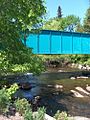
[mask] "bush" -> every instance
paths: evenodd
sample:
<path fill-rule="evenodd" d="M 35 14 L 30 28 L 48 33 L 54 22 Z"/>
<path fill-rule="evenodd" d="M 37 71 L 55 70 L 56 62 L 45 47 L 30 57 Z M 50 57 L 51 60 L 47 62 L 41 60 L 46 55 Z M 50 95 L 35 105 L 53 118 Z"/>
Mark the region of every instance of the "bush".
<path fill-rule="evenodd" d="M 54 117 L 56 120 L 68 120 L 68 117 L 66 112 L 61 112 L 58 110 Z"/>
<path fill-rule="evenodd" d="M 7 89 L 6 88 L 6 93 L 10 100 L 11 100 L 12 96 L 19 88 L 17 84 L 15 82 L 12 86 L 11 84 L 11 87 Z"/>
<path fill-rule="evenodd" d="M 0 51 L 0 76 L 2 73 L 6 73 L 8 70 L 10 66 L 9 65 L 9 60 L 7 60 L 7 56 L 5 52 Z"/>
<path fill-rule="evenodd" d="M 48 60 L 54 61 L 57 60 L 62 64 L 66 62 L 71 63 L 78 63 L 83 64 L 87 62 L 87 60 L 90 65 L 90 63 L 89 58 L 90 60 L 90 55 L 85 54 L 81 55 L 74 54 L 76 55 L 41 55 L 40 57 L 42 58 L 43 62 L 47 61 Z"/>
<path fill-rule="evenodd" d="M 44 68 L 46 67 L 44 67 L 42 59 L 37 55 L 33 55 L 31 51 L 30 50 L 30 49 L 25 48 L 24 51 L 20 51 L 16 52 L 15 51 L 11 52 L 13 51 L 10 52 L 10 50 L 7 54 L 5 51 L 0 51 L 0 75 L 5 75 L 9 73 L 9 74 L 12 73 L 16 73 L 20 72 L 18 73 L 25 72 L 31 72 L 35 74 L 39 74 L 46 69 Z"/>
<path fill-rule="evenodd" d="M 25 98 L 23 99 L 17 99 L 15 102 L 16 109 L 21 115 L 25 114 L 26 111 L 30 109 L 30 105 L 26 99 Z"/>
<path fill-rule="evenodd" d="M 36 115 L 34 115 L 34 119 L 32 120 L 44 120 L 45 114 L 46 111 L 44 107 L 40 108 L 39 107 Z"/>
<path fill-rule="evenodd" d="M 44 120 L 45 114 L 46 111 L 44 107 L 40 108 L 38 108 L 37 112 L 33 114 L 32 110 L 30 109 L 25 110 L 24 119 L 25 120 Z"/>
<path fill-rule="evenodd" d="M 87 65 L 90 65 L 90 57 L 86 62 Z"/>
<path fill-rule="evenodd" d="M 11 84 L 11 87 L 7 89 L 5 88 L 4 88 L 0 90 L 0 113 L 1 113 L 5 112 L 8 108 L 9 104 L 10 106 L 11 100 L 11 96 L 15 93 L 18 88 L 18 85 L 17 84 L 13 84 L 12 86 Z"/>
<path fill-rule="evenodd" d="M 31 109 L 26 109 L 24 115 L 24 120 L 34 120 L 33 117 L 33 113 Z"/>
<path fill-rule="evenodd" d="M 0 90 L 0 114 L 1 114 L 6 111 L 8 106 L 9 106 L 10 103 L 9 98 L 6 92 L 6 89 L 4 88 Z"/>
<path fill-rule="evenodd" d="M 31 106 L 26 99 L 17 99 L 15 102 L 15 104 L 17 112 L 19 112 L 24 118 L 24 120 L 44 120 L 45 111 L 46 111 L 44 107 L 40 108 L 39 107 L 37 111 L 35 115 L 34 113 L 34 116 L 32 111 Z"/>

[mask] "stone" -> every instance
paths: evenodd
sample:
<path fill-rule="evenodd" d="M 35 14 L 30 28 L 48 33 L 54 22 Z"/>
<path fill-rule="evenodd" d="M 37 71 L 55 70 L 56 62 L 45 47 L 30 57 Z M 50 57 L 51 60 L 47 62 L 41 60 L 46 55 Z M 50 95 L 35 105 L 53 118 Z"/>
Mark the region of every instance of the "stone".
<path fill-rule="evenodd" d="M 56 119 L 52 117 L 47 114 L 45 114 L 45 120 L 56 120 Z"/>
<path fill-rule="evenodd" d="M 86 86 L 86 90 L 90 92 L 90 86 Z"/>
<path fill-rule="evenodd" d="M 63 86 L 61 85 L 56 84 L 55 87 L 55 88 L 59 89 L 57 88 L 63 88 Z"/>
<path fill-rule="evenodd" d="M 79 69 L 82 69 L 83 67 L 80 63 L 78 66 Z"/>
<path fill-rule="evenodd" d="M 78 76 L 77 79 L 88 79 L 88 77 L 86 76 Z"/>
<path fill-rule="evenodd" d="M 69 78 L 73 80 L 77 78 L 74 77 Z"/>
<path fill-rule="evenodd" d="M 25 73 L 27 74 L 23 74 L 26 75 L 33 75 L 33 73 Z"/>
<path fill-rule="evenodd" d="M 75 89 L 87 95 L 90 95 L 90 93 L 83 89 L 84 88 L 79 87 L 75 87 Z"/>
<path fill-rule="evenodd" d="M 28 90 L 30 90 L 32 87 L 30 83 L 28 82 L 23 82 L 25 83 L 20 83 L 19 85 L 21 89 Z"/>
<path fill-rule="evenodd" d="M 64 72 L 66 71 L 60 70 L 57 71 L 60 72 Z"/>
<path fill-rule="evenodd" d="M 49 84 L 46 86 L 50 87 L 54 86 Z"/>
<path fill-rule="evenodd" d="M 85 97 L 78 92 L 74 90 L 70 90 L 74 95 L 76 97 L 80 97 L 82 98 Z"/>
<path fill-rule="evenodd" d="M 47 114 L 45 114 L 45 119 L 43 120 L 56 120 L 56 119 Z M 33 116 L 37 114 L 37 112 L 33 112 Z"/>

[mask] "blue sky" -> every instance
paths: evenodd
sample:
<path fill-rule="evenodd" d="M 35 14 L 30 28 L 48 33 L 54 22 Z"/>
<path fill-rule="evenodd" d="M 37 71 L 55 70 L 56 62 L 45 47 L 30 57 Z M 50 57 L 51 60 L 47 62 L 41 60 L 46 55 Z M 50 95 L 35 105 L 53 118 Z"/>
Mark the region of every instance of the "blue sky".
<path fill-rule="evenodd" d="M 86 11 L 89 6 L 89 0 L 46 0 L 46 5 L 48 14 L 47 15 L 48 20 L 50 18 L 58 16 L 57 15 L 57 11 L 59 4 L 61 7 L 63 16 L 65 16 L 73 14 L 77 16 L 81 19 L 81 23 L 83 20 L 83 19 L 85 16 Z"/>

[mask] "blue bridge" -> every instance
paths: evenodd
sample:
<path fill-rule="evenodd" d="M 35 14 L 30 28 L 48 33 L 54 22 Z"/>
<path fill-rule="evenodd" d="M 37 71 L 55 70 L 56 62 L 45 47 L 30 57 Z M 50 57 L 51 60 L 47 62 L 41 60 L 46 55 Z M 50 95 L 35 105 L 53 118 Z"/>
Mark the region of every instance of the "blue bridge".
<path fill-rule="evenodd" d="M 27 38 L 26 42 L 26 46 L 32 48 L 34 54 L 90 54 L 90 34 L 82 33 L 69 32 L 57 31 L 48 30 L 44 30 L 42 31 L 38 34 L 30 34 Z"/>

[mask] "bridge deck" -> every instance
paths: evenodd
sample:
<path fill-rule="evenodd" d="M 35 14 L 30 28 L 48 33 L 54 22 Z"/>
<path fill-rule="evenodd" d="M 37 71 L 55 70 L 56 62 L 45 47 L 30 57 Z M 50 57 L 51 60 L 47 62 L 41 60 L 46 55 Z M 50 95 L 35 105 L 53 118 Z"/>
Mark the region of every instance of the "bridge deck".
<path fill-rule="evenodd" d="M 90 34 L 80 33 L 68 32 L 58 31 L 44 30 L 42 31 L 38 34 L 30 34 L 27 39 L 26 44 L 27 47 L 33 48 L 33 53 L 36 54 L 90 54 Z"/>

